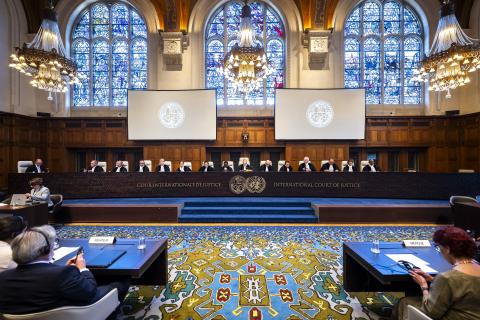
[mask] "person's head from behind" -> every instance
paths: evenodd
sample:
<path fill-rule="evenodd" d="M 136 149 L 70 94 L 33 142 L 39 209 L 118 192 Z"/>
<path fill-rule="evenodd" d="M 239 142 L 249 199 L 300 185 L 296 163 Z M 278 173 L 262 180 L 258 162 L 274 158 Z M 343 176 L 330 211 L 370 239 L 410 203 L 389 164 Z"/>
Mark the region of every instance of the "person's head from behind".
<path fill-rule="evenodd" d="M 93 168 L 97 166 L 98 165 L 98 161 L 96 160 L 91 160 L 90 164 L 91 168 Z"/>
<path fill-rule="evenodd" d="M 42 166 L 43 164 L 43 160 L 39 158 L 35 160 L 35 165 L 38 166 Z"/>
<path fill-rule="evenodd" d="M 307 156 L 305 156 L 303 160 L 304 163 L 307 164 L 310 162 L 309 157 Z"/>
<path fill-rule="evenodd" d="M 38 177 L 30 180 L 29 183 L 30 187 L 35 190 L 38 190 L 42 187 L 43 183 L 43 179 Z"/>
<path fill-rule="evenodd" d="M 145 165 L 145 161 L 144 160 L 140 160 L 139 162 L 139 166 L 142 167 L 146 166 Z"/>
<path fill-rule="evenodd" d="M 13 261 L 19 265 L 23 265 L 37 261 L 50 261 L 53 256 L 53 252 L 56 235 L 55 229 L 51 226 L 47 225 L 36 227 L 27 230 L 13 239 L 11 243 Z"/>
<path fill-rule="evenodd" d="M 335 162 L 336 161 L 332 158 L 330 158 L 328 163 L 331 165 L 333 165 Z"/>
<path fill-rule="evenodd" d="M 439 229 L 434 233 L 433 238 L 434 243 L 437 245 L 440 251 L 445 259 L 452 264 L 457 261 L 466 260 L 472 260 L 475 256 L 477 248 L 475 243 L 471 236 L 462 229 L 457 227 L 446 227 Z"/>
<path fill-rule="evenodd" d="M 353 159 L 349 159 L 348 161 L 348 165 L 351 166 L 353 166 L 354 162 Z"/>
<path fill-rule="evenodd" d="M 22 233 L 27 227 L 27 226 L 24 220 L 21 216 L 8 216 L 0 218 L 0 241 L 4 242 L 9 243 L 18 235 Z"/>

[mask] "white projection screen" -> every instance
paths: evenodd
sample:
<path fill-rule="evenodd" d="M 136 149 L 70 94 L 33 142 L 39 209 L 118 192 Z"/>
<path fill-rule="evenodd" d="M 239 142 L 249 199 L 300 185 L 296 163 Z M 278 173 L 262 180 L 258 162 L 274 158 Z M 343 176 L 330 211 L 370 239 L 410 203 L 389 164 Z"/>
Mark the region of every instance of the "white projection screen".
<path fill-rule="evenodd" d="M 365 135 L 365 89 L 276 89 L 275 116 L 275 139 L 280 140 L 312 140 L 316 139 L 345 140 L 364 139 Z"/>
<path fill-rule="evenodd" d="M 216 140 L 216 97 L 215 90 L 174 90 L 170 91 L 152 90 L 128 90 L 128 140 Z"/>

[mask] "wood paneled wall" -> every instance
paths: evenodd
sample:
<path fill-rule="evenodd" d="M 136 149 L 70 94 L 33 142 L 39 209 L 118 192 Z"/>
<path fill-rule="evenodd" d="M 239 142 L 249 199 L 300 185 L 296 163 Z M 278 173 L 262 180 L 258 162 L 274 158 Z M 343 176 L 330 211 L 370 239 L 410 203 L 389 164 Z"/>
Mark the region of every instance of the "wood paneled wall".
<path fill-rule="evenodd" d="M 348 160 L 352 148 L 362 155 L 372 150 L 379 154 L 381 168 L 386 168 L 386 155 L 389 150 L 422 150 L 421 170 L 432 172 L 454 172 L 462 168 L 480 170 L 480 113 L 453 117 L 367 117 L 366 139 L 355 141 L 275 141 L 274 136 L 274 120 L 270 118 L 219 118 L 217 122 L 217 141 L 203 142 L 182 141 L 176 142 L 140 141 L 129 141 L 127 135 L 127 123 L 125 118 L 35 118 L 0 112 L 0 188 L 6 188 L 7 173 L 16 171 L 17 161 L 42 157 L 52 172 L 73 171 L 74 167 L 73 155 L 75 150 L 91 149 L 142 149 L 144 158 L 154 160 L 154 166 L 161 157 L 176 162 L 181 160 L 192 161 L 195 170 L 201 165 L 201 161 L 209 158 L 211 150 L 220 151 L 227 156 L 230 150 L 262 150 L 262 154 L 268 154 L 266 150 L 282 150 L 283 155 L 294 164 L 307 155 L 318 165 L 321 160 L 333 157 L 339 160 Z M 242 142 L 242 135 L 246 131 L 250 137 L 248 143 Z"/>

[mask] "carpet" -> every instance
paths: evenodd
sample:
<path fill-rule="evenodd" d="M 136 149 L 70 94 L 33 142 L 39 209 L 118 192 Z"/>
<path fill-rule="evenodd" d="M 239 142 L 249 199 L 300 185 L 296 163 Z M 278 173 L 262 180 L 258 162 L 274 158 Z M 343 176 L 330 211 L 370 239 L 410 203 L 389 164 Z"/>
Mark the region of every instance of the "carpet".
<path fill-rule="evenodd" d="M 84 238 L 96 235 L 111 235 L 121 238 L 134 238 L 141 235 L 152 238 L 165 236 L 169 237 L 169 283 L 167 287 L 151 286 L 132 286 L 123 307 L 123 319 L 183 319 L 254 319 L 258 320 L 277 319 L 282 320 L 305 319 L 338 320 L 351 319 L 362 320 L 379 318 L 379 314 L 386 313 L 402 294 L 396 293 L 373 293 L 351 294 L 344 291 L 342 285 L 342 241 L 370 241 L 375 238 L 384 241 L 399 241 L 406 238 L 430 239 L 435 228 L 431 227 L 291 226 L 202 226 L 131 227 L 109 226 L 65 226 L 58 230 L 59 237 Z"/>

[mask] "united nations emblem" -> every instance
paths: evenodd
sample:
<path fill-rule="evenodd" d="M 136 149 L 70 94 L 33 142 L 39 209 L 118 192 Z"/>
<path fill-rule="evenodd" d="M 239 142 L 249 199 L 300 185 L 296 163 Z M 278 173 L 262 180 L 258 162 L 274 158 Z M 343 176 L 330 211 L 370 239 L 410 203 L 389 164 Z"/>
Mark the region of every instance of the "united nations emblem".
<path fill-rule="evenodd" d="M 246 179 L 242 176 L 239 175 L 232 177 L 229 182 L 229 186 L 231 191 L 236 194 L 242 194 L 246 189 Z"/>
<path fill-rule="evenodd" d="M 247 190 L 251 193 L 261 193 L 265 190 L 266 186 L 266 181 L 263 177 L 255 176 L 251 176 L 253 177 L 248 177 L 246 180 L 246 186 Z"/>
<path fill-rule="evenodd" d="M 314 102 L 307 108 L 306 115 L 307 121 L 314 127 L 320 128 L 327 127 L 332 121 L 334 116 L 334 112 L 332 106 L 327 102 L 320 100 Z"/>
<path fill-rule="evenodd" d="M 162 125 L 167 128 L 171 129 L 180 127 L 183 123 L 185 119 L 185 113 L 181 105 L 175 102 L 167 102 L 161 106 L 158 112 L 158 117 Z"/>

